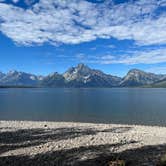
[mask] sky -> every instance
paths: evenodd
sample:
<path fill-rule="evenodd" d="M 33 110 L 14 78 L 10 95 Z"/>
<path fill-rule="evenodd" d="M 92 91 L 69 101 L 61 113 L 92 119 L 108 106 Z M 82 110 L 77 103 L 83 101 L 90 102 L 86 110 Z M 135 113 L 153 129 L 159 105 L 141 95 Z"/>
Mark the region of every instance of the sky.
<path fill-rule="evenodd" d="M 53 72 L 64 73 L 70 66 L 75 66 L 79 63 L 84 63 L 90 67 L 104 71 L 106 73 L 123 77 L 130 69 L 137 68 L 148 72 L 161 73 L 166 74 L 166 0 L 0 0 L 0 60 L 1 58 L 0 69 L 3 73 L 11 70 L 15 70 L 42 75 L 46 75 Z"/>

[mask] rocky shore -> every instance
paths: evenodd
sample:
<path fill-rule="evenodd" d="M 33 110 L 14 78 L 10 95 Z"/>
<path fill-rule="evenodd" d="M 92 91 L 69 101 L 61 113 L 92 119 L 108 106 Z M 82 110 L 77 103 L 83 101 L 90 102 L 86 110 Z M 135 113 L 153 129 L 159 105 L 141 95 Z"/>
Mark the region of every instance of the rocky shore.
<path fill-rule="evenodd" d="M 63 122 L 41 122 L 19 121 L 0 121 L 0 165 L 5 166 L 16 166 L 20 165 L 29 166 L 47 166 L 83 165 L 96 166 L 109 165 L 110 161 L 117 160 L 125 160 L 126 165 L 137 166 L 145 165 L 150 166 L 156 166 L 159 162 L 161 158 L 166 152 L 166 127 L 128 125 L 108 124 L 73 123 Z"/>

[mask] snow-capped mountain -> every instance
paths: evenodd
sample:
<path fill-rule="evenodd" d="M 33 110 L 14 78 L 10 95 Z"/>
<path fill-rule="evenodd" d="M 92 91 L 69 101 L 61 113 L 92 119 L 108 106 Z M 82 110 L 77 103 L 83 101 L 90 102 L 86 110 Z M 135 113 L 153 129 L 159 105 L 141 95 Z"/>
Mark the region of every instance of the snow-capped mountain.
<path fill-rule="evenodd" d="M 65 85 L 65 77 L 64 79 L 63 75 L 56 73 L 58 72 L 53 72 L 55 73 L 50 74 L 42 79 L 40 83 L 40 86 L 53 87 L 64 87 Z"/>
<path fill-rule="evenodd" d="M 70 68 L 70 69 L 66 71 L 63 75 L 65 79 L 68 86 L 77 87 L 114 87 L 118 85 L 121 80 L 121 78 L 114 76 L 106 74 L 98 70 L 92 69 L 87 66 L 83 64 L 78 64 L 78 66 Z"/>
<path fill-rule="evenodd" d="M 133 69 L 129 71 L 125 77 L 123 79 L 119 77 L 113 76 L 109 74 L 106 74 L 99 70 L 89 68 L 89 67 L 83 64 L 79 64 L 75 67 L 72 67 L 67 70 L 64 74 L 60 74 L 56 72 L 52 73 L 47 76 L 38 76 L 36 75 L 23 72 L 14 71 L 10 71 L 6 74 L 0 72 L 0 86 L 19 86 L 50 87 L 135 87 L 147 85 L 153 86 L 153 84 L 161 85 L 165 85 L 165 81 L 166 75 L 159 75 L 151 73 L 148 73 L 137 69 Z"/>
<path fill-rule="evenodd" d="M 24 72 L 20 72 L 13 70 L 11 71 L 10 71 L 6 74 L 3 75 L 3 77 L 1 77 L 0 81 L 0 85 L 15 86 L 15 85 L 20 86 L 22 85 L 27 86 L 36 86 L 39 80 L 37 76 L 35 75 L 29 74 Z"/>
<path fill-rule="evenodd" d="M 0 72 L 0 79 L 1 79 L 6 75 L 4 73 Z"/>
<path fill-rule="evenodd" d="M 139 86 L 152 84 L 156 82 L 157 81 L 161 80 L 164 76 L 165 75 L 159 75 L 151 73 L 149 73 L 136 69 L 132 69 L 132 71 L 131 69 L 123 79 L 120 84 L 120 86 L 127 87 L 135 86 L 133 87 Z"/>

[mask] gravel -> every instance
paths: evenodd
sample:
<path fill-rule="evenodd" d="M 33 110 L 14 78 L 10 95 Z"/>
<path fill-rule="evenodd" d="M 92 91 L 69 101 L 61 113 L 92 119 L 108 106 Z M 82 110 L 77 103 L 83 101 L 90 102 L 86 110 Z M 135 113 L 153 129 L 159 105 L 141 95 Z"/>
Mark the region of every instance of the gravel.
<path fill-rule="evenodd" d="M 163 147 L 160 146 L 166 144 L 166 127 L 148 126 L 131 125 L 109 124 L 97 124 L 83 123 L 61 122 L 42 122 L 20 121 L 0 121 L 0 166 L 3 159 L 9 160 L 13 157 L 18 158 L 21 156 L 28 156 L 28 163 L 38 156 L 41 156 L 34 161 L 36 162 L 42 158 L 42 164 L 40 163 L 39 165 L 46 163 L 45 165 L 76 165 L 75 163 L 86 161 L 91 161 L 102 156 L 109 156 L 113 154 L 122 154 L 131 150 L 145 148 L 150 146 L 155 148 L 158 153 L 153 155 L 158 156 L 158 158 L 154 160 L 157 161 L 163 152 Z M 147 161 L 147 157 L 145 155 L 145 159 L 147 163 L 152 161 Z M 61 161 L 61 164 L 56 164 L 54 163 Z M 2 165 L 11 165 L 6 163 Z M 48 153 L 51 158 L 48 158 Z M 103 157 L 104 161 L 105 157 Z"/>

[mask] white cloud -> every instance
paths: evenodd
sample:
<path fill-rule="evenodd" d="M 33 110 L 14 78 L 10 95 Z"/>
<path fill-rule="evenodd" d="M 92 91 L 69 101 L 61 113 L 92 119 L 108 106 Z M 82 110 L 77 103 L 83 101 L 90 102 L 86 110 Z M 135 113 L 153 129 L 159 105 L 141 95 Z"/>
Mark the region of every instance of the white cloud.
<path fill-rule="evenodd" d="M 161 48 L 157 49 L 140 51 L 135 51 L 129 56 L 127 52 L 126 51 L 126 55 L 121 56 L 109 55 L 103 56 L 99 58 L 95 61 L 93 61 L 97 63 L 108 64 L 131 64 L 129 65 L 138 64 L 151 64 L 162 63 L 166 62 L 166 48 Z"/>
<path fill-rule="evenodd" d="M 20 1 L 18 0 L 11 0 L 15 3 L 18 3 Z"/>
<path fill-rule="evenodd" d="M 22 8 L 3 3 L 1 0 L 0 7 L 0 31 L 7 36 L 15 41 L 16 43 L 25 45 L 40 44 L 47 42 L 56 45 L 60 43 L 74 44 L 94 40 L 97 38 L 109 38 L 113 37 L 120 40 L 129 39 L 136 41 L 136 43 L 140 45 L 161 44 L 166 43 L 166 14 L 162 12 L 159 16 L 155 16 L 155 10 L 162 6 L 166 6 L 164 0 L 155 1 L 157 0 L 142 0 L 134 2 L 129 2 L 118 4 L 114 4 L 111 0 L 107 0 L 103 3 L 91 3 L 85 0 L 41 0 L 32 7 L 26 10 Z"/>
<path fill-rule="evenodd" d="M 12 0 L 13 3 L 15 3 L 19 2 L 19 0 Z M 0 2 L 5 2 L 7 0 L 0 0 Z"/>
<path fill-rule="evenodd" d="M 166 74 L 166 67 L 162 66 L 154 66 L 156 67 L 152 67 L 145 70 L 145 71 L 153 73 L 162 74 Z"/>

